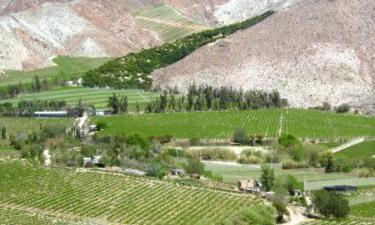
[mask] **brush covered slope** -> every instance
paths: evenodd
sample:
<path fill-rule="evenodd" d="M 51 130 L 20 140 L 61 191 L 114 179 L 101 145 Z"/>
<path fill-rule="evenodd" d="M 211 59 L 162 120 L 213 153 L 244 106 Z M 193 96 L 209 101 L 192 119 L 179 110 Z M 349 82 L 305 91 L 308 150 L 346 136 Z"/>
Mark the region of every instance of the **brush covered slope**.
<path fill-rule="evenodd" d="M 229 86 L 246 90 L 251 89 L 260 89 L 268 91 L 276 89 L 293 107 L 308 107 L 321 105 L 326 101 L 335 106 L 344 103 L 360 106 L 364 104 L 370 107 L 374 107 L 373 96 L 374 96 L 375 60 L 373 53 L 375 49 L 375 19 L 374 15 L 375 7 L 375 2 L 371 0 L 356 1 L 346 0 L 308 0 L 295 5 L 288 10 L 279 12 L 263 22 L 242 32 L 238 32 L 230 37 L 204 47 L 182 60 L 168 67 L 154 72 L 152 76 L 155 87 L 177 87 L 182 90 L 186 90 L 189 85 L 193 83 L 200 85 Z"/>

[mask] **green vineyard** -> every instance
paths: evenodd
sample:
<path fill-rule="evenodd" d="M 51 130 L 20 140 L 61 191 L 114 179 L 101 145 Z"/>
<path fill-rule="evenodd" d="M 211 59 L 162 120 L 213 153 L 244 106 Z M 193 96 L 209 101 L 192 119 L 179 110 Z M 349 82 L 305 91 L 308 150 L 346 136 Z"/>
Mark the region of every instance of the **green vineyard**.
<path fill-rule="evenodd" d="M 213 222 L 219 222 L 238 212 L 242 208 L 251 206 L 259 202 L 248 195 L 242 195 L 219 191 L 191 187 L 181 186 L 171 182 L 165 182 L 144 178 L 116 175 L 111 175 L 93 172 L 80 172 L 72 170 L 47 169 L 30 166 L 19 162 L 0 162 L 0 172 L 1 176 L 0 189 L 0 219 L 10 221 L 24 218 L 28 218 L 36 223 L 25 223 L 32 225 L 47 224 L 51 218 L 56 218 L 57 224 L 65 225 L 67 221 L 86 221 L 90 219 L 102 219 L 114 224 L 151 225 L 161 224 L 166 225 L 190 225 L 195 224 L 202 219 L 208 219 Z"/>
<path fill-rule="evenodd" d="M 137 22 L 147 29 L 154 31 L 160 35 L 162 39 L 166 42 L 171 42 L 188 35 L 197 32 L 207 29 L 207 27 L 198 24 L 192 21 L 173 8 L 169 6 L 165 5 L 160 6 L 147 8 L 139 11 L 136 14 L 136 18 Z"/>
<path fill-rule="evenodd" d="M 106 89 L 84 88 L 64 88 L 62 89 L 38 93 L 23 95 L 17 97 L 12 99 L 0 101 L 0 104 L 5 102 L 9 102 L 15 104 L 20 101 L 24 100 L 28 100 L 28 101 L 36 99 L 41 100 L 64 100 L 69 105 L 73 106 L 77 105 L 79 100 L 81 99 L 82 103 L 95 106 L 98 109 L 107 109 L 108 99 L 111 96 L 115 93 L 117 95 L 123 95 L 128 97 L 128 99 L 130 110 L 134 110 L 137 102 L 141 106 L 143 106 L 151 100 L 158 96 L 158 93 L 150 92 L 145 92 L 141 90 L 124 90 Z"/>
<path fill-rule="evenodd" d="M 118 116 L 96 119 L 96 121 L 102 121 L 108 124 L 108 129 L 104 130 L 101 134 L 127 134 L 140 133 L 146 136 L 161 135 L 172 135 L 178 138 L 190 138 L 194 137 L 207 138 L 230 138 L 236 128 L 243 128 L 247 131 L 249 135 L 256 135 L 260 134 L 269 137 L 275 137 L 283 133 L 292 134 L 301 138 L 307 137 L 312 138 L 348 138 L 362 136 L 375 136 L 375 118 L 345 114 L 337 114 L 311 110 L 283 109 L 272 109 L 270 110 L 229 111 L 224 111 L 180 113 L 155 114 L 128 116 Z"/>

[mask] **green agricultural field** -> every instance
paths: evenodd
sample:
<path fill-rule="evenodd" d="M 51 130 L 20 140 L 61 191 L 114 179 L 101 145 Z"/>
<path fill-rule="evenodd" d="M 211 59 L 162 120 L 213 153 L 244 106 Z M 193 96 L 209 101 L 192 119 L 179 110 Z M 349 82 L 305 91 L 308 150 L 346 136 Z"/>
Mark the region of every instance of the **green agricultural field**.
<path fill-rule="evenodd" d="M 6 127 L 7 133 L 7 135 L 16 135 L 21 132 L 26 133 L 33 131 L 37 131 L 40 129 L 41 125 L 48 125 L 46 124 L 64 126 L 67 128 L 73 124 L 73 119 L 69 118 L 53 119 L 31 118 L 9 117 L 0 117 L 0 127 Z"/>
<path fill-rule="evenodd" d="M 362 217 L 372 218 L 374 221 L 375 224 L 375 215 L 374 211 L 375 207 L 375 201 L 371 202 L 370 202 L 362 204 L 357 205 L 352 207 L 352 213 L 357 216 Z"/>
<path fill-rule="evenodd" d="M 102 121 L 108 124 L 108 129 L 104 130 L 101 134 L 127 134 L 140 133 L 146 136 L 168 135 L 172 135 L 177 138 L 190 138 L 194 137 L 205 138 L 230 138 L 236 128 L 242 127 L 251 135 L 261 134 L 267 137 L 276 137 L 282 132 L 294 135 L 301 138 L 307 137 L 312 138 L 325 138 L 336 139 L 349 138 L 361 136 L 375 136 L 375 118 L 347 114 L 347 115 L 308 110 L 286 109 L 272 109 L 270 110 L 259 110 L 237 111 L 175 113 L 138 115 L 132 116 L 118 116 L 96 119 L 96 121 Z"/>
<path fill-rule="evenodd" d="M 89 225 L 89 223 L 84 224 L 79 222 L 72 219 L 68 219 L 41 213 L 37 213 L 28 209 L 2 208 L 6 206 L 0 205 L 0 225 L 37 225 Z"/>
<path fill-rule="evenodd" d="M 198 24 L 192 21 L 170 6 L 166 5 L 162 5 L 154 7 L 150 7 L 141 10 L 135 13 L 136 18 L 137 22 L 147 29 L 154 31 L 160 35 L 162 39 L 166 42 L 171 42 L 188 35 L 197 32 L 207 29 L 207 27 Z"/>
<path fill-rule="evenodd" d="M 1 213 L 1 218 L 10 217 L 9 221 L 14 221 L 14 216 L 18 217 L 18 209 L 25 218 L 31 218 L 36 215 L 41 216 L 48 215 L 47 222 L 50 217 L 65 218 L 84 221 L 93 218 L 105 218 L 111 224 L 154 225 L 160 224 L 167 225 L 192 225 L 203 219 L 208 219 L 214 222 L 222 221 L 245 207 L 249 207 L 262 202 L 248 195 L 243 195 L 194 187 L 181 186 L 174 183 L 138 177 L 105 174 L 93 172 L 80 172 L 73 170 L 47 169 L 31 166 L 23 162 L 0 162 L 0 172 L 1 176 L 0 189 L 0 210 L 6 214 Z M 40 225 L 36 221 L 30 225 Z"/>
<path fill-rule="evenodd" d="M 53 60 L 56 66 L 46 68 L 32 71 L 4 71 L 7 73 L 5 75 L 0 77 L 0 87 L 16 84 L 20 83 L 20 82 L 24 83 L 31 82 L 35 76 L 37 76 L 43 79 L 52 79 L 56 77 L 68 79 L 72 77 L 76 78 L 85 74 L 88 70 L 96 68 L 102 65 L 112 58 L 98 58 L 76 57 L 61 56 L 54 59 Z"/>
<path fill-rule="evenodd" d="M 357 162 L 360 160 L 370 159 L 375 157 L 375 141 L 368 141 L 361 143 L 339 152 L 335 154 L 338 157 L 343 158 L 350 161 Z"/>
<path fill-rule="evenodd" d="M 213 175 L 222 176 L 225 183 L 230 183 L 235 184 L 238 180 L 247 179 L 259 179 L 261 175 L 260 165 L 257 167 L 245 165 L 225 165 L 214 163 L 206 162 L 205 164 L 207 169 L 212 171 Z M 283 170 L 280 165 L 276 164 L 274 166 L 275 174 L 276 176 L 280 175 L 291 174 L 297 177 L 301 181 L 305 180 L 312 183 L 332 180 L 346 178 L 354 178 L 355 176 L 354 174 L 336 173 L 324 173 L 323 169 L 308 168 L 306 169 L 299 169 Z"/>
<path fill-rule="evenodd" d="M 106 89 L 84 88 L 64 88 L 56 90 L 43 92 L 39 93 L 27 94 L 19 96 L 16 98 L 4 100 L 0 101 L 0 103 L 9 102 L 15 104 L 22 100 L 31 100 L 35 99 L 40 100 L 65 100 L 67 104 L 72 106 L 77 105 L 80 98 L 83 104 L 94 105 L 98 109 L 108 109 L 107 105 L 108 99 L 114 93 L 118 95 L 124 95 L 128 96 L 129 110 L 134 110 L 137 102 L 141 107 L 142 110 L 146 104 L 152 99 L 160 95 L 159 93 L 153 92 L 145 92 L 141 90 L 124 90 Z"/>

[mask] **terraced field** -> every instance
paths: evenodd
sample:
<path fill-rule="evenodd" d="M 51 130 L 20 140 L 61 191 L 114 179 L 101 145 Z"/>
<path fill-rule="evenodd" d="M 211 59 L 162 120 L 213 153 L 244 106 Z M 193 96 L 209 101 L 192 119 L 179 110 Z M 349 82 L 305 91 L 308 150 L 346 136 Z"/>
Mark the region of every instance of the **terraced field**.
<path fill-rule="evenodd" d="M 139 90 L 125 90 L 105 89 L 83 88 L 64 88 L 62 89 L 38 93 L 23 95 L 19 96 L 16 98 L 5 100 L 0 101 L 0 103 L 9 102 L 16 103 L 22 100 L 31 100 L 35 99 L 42 100 L 65 100 L 68 105 L 77 105 L 80 98 L 84 104 L 94 105 L 98 109 L 107 109 L 107 102 L 109 97 L 114 93 L 118 95 L 124 95 L 128 96 L 129 110 L 131 110 L 135 108 L 137 101 L 140 106 L 143 106 L 151 100 L 159 95 L 159 93 L 150 92 L 146 92 Z M 140 108 L 143 109 L 143 107 Z"/>
<path fill-rule="evenodd" d="M 208 219 L 214 222 L 222 221 L 242 208 L 252 206 L 260 201 L 246 195 L 242 195 L 225 192 L 182 186 L 172 183 L 136 177 L 112 175 L 90 172 L 80 172 L 72 170 L 47 169 L 30 166 L 20 162 L 0 162 L 0 172 L 1 176 L 0 189 L 0 210 L 6 213 L 0 216 L 14 222 L 14 217 L 33 218 L 33 215 L 47 215 L 47 222 L 43 222 L 48 225 L 48 218 L 53 217 L 69 220 L 82 221 L 92 218 L 106 218 L 111 224 L 154 225 L 188 225 L 195 224 L 202 219 Z M 27 224 L 35 225 L 44 224 L 36 222 Z M 65 225 L 63 222 L 58 224 Z M 24 215 L 31 213 L 32 215 Z"/>
<path fill-rule="evenodd" d="M 127 134 L 140 133 L 147 136 L 158 135 L 173 135 L 178 138 L 189 138 L 193 137 L 208 138 L 230 138 L 236 128 L 243 127 L 249 134 L 254 135 L 261 134 L 267 137 L 275 137 L 284 132 L 301 138 L 305 137 L 314 138 L 349 138 L 361 136 L 375 136 L 375 118 L 366 117 L 351 115 L 346 115 L 317 111 L 288 109 L 273 109 L 271 110 L 228 111 L 214 112 L 201 112 L 181 113 L 155 114 L 132 116 L 122 116 L 97 119 L 107 123 L 109 127 L 101 133 L 106 134 Z"/>
<path fill-rule="evenodd" d="M 17 84 L 21 82 L 24 83 L 30 82 L 37 76 L 42 79 L 52 79 L 56 77 L 67 79 L 74 77 L 76 78 L 85 74 L 88 70 L 96 68 L 102 65 L 106 62 L 110 60 L 110 58 L 95 58 L 77 57 L 73 57 L 61 56 L 54 59 L 53 60 L 56 66 L 32 71 L 5 71 L 7 74 L 0 76 L 0 87 Z"/>
<path fill-rule="evenodd" d="M 7 133 L 9 135 L 16 135 L 21 132 L 27 133 L 32 131 L 36 131 L 40 129 L 41 125 L 48 125 L 46 124 L 54 125 L 58 125 L 67 128 L 73 124 L 73 119 L 69 118 L 53 119 L 31 118 L 11 117 L 1 117 L 0 115 L 0 127 L 6 127 Z"/>
<path fill-rule="evenodd" d="M 147 8 L 139 11 L 135 14 L 137 22 L 147 29 L 154 31 L 160 35 L 162 39 L 166 42 L 171 42 L 188 35 L 197 32 L 207 29 L 207 27 L 198 24 L 192 21 L 170 6 L 166 5 L 159 5 L 161 6 Z"/>

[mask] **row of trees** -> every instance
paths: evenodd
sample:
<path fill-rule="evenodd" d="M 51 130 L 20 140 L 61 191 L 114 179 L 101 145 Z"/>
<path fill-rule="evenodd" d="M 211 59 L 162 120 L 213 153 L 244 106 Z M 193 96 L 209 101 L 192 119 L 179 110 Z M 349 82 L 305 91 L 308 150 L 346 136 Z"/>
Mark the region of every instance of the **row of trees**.
<path fill-rule="evenodd" d="M 114 92 L 113 95 L 110 97 L 109 97 L 107 106 L 111 108 L 113 113 L 116 114 L 127 114 L 129 105 L 128 102 L 128 97 L 123 95 L 121 96 L 117 96 Z"/>
<path fill-rule="evenodd" d="M 288 104 L 287 100 L 280 97 L 280 95 L 277 90 L 270 93 L 262 91 L 244 91 L 226 87 L 216 88 L 209 86 L 201 86 L 191 85 L 188 90 L 187 94 L 176 96 L 173 92 L 164 91 L 160 97 L 150 102 L 146 107 L 145 112 L 148 113 L 154 113 L 190 111 L 222 110 L 235 109 L 246 110 L 246 109 L 275 108 L 286 107 Z"/>
<path fill-rule="evenodd" d="M 0 104 L 0 114 L 4 115 L 13 116 L 17 115 L 26 116 L 31 116 L 36 111 L 40 111 L 51 110 L 56 111 L 64 109 L 67 107 L 66 102 L 63 100 L 56 101 L 54 100 L 23 100 L 19 102 L 14 107 L 12 103 L 6 103 Z"/>
<path fill-rule="evenodd" d="M 46 79 L 41 79 L 37 76 L 36 75 L 31 83 L 25 83 L 25 84 L 21 82 L 19 84 L 11 85 L 4 87 L 0 88 L 0 99 L 7 99 L 15 97 L 20 94 L 27 93 L 31 93 L 45 91 L 49 90 L 53 84 L 52 84 Z"/>

